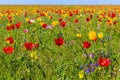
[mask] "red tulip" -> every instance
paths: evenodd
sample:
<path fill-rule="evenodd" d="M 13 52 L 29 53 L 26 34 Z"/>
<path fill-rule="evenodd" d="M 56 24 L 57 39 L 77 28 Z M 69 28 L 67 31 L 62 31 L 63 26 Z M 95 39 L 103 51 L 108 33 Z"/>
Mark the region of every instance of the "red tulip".
<path fill-rule="evenodd" d="M 10 20 L 8 21 L 12 23 L 12 20 Z"/>
<path fill-rule="evenodd" d="M 8 47 L 3 48 L 3 51 L 7 54 L 12 54 L 14 52 L 14 48 L 10 46 L 6 46 Z"/>
<path fill-rule="evenodd" d="M 98 61 L 100 66 L 107 67 L 110 65 L 110 60 L 107 58 L 102 58 L 100 57 Z"/>
<path fill-rule="evenodd" d="M 28 13 L 26 12 L 25 11 L 24 16 L 27 17 Z"/>
<path fill-rule="evenodd" d="M 75 18 L 74 23 L 78 23 L 78 20 L 76 19 Z"/>
<path fill-rule="evenodd" d="M 11 11 L 7 10 L 6 13 L 11 14 Z"/>
<path fill-rule="evenodd" d="M 45 14 L 43 13 L 40 14 L 41 18 L 43 15 L 45 18 Z"/>
<path fill-rule="evenodd" d="M 90 20 L 90 18 L 86 18 L 86 21 L 89 22 Z"/>
<path fill-rule="evenodd" d="M 14 42 L 13 38 L 11 37 L 7 38 L 6 40 L 9 44 L 13 44 Z"/>
<path fill-rule="evenodd" d="M 54 40 L 56 44 L 56 45 L 60 46 L 63 45 L 64 41 L 65 40 L 61 37 L 55 39 Z"/>
<path fill-rule="evenodd" d="M 73 16 L 73 13 L 69 12 L 69 16 Z"/>
<path fill-rule="evenodd" d="M 98 19 L 99 22 L 102 22 L 102 19 Z"/>
<path fill-rule="evenodd" d="M 116 25 L 117 23 L 117 21 L 114 21 L 113 24 Z"/>
<path fill-rule="evenodd" d="M 61 27 L 65 27 L 66 26 L 66 22 L 65 21 L 61 21 L 60 24 Z"/>
<path fill-rule="evenodd" d="M 60 19 L 58 19 L 60 23 L 63 19 L 59 18 Z"/>
<path fill-rule="evenodd" d="M 116 17 L 116 15 L 117 14 L 113 13 L 111 15 L 112 18 Z"/>
<path fill-rule="evenodd" d="M 48 27 L 46 26 L 48 25 L 44 23 L 42 26 L 44 28 Z"/>
<path fill-rule="evenodd" d="M 32 50 L 33 48 L 32 42 L 26 42 L 25 44 L 24 42 L 24 47 L 28 50 Z"/>
<path fill-rule="evenodd" d="M 68 20 L 71 20 L 71 18 L 68 18 Z"/>
<path fill-rule="evenodd" d="M 29 19 L 28 23 L 31 24 L 32 24 Z"/>
<path fill-rule="evenodd" d="M 113 13 L 108 13 L 108 17 L 114 18 L 115 16 L 116 18 L 116 14 L 112 12 Z"/>
<path fill-rule="evenodd" d="M 15 29 L 15 25 L 13 24 L 9 27 L 13 30 Z"/>
<path fill-rule="evenodd" d="M 37 10 L 35 11 L 38 13 L 41 11 Z"/>
<path fill-rule="evenodd" d="M 17 22 L 19 23 L 15 24 L 17 29 L 19 29 L 21 25 L 21 22 Z"/>
<path fill-rule="evenodd" d="M 6 29 L 7 31 L 14 30 L 15 29 L 15 25 L 13 23 L 12 25 L 7 27 Z"/>
<path fill-rule="evenodd" d="M 87 41 L 86 40 L 83 44 L 83 47 L 87 49 L 88 48 L 91 46 L 91 45 L 92 44 Z"/>
<path fill-rule="evenodd" d="M 12 16 L 8 16 L 8 19 L 11 20 L 12 18 Z"/>
<path fill-rule="evenodd" d="M 9 31 L 11 30 L 11 27 L 7 27 L 6 30 Z"/>

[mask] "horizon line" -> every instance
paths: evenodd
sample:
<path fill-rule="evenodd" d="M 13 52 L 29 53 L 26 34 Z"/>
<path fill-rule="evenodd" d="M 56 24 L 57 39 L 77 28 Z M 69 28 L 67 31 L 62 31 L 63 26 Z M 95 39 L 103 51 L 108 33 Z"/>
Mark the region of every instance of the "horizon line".
<path fill-rule="evenodd" d="M 120 4 L 0 4 L 1 5 L 107 5 L 105 6 L 112 5 L 120 5 Z"/>

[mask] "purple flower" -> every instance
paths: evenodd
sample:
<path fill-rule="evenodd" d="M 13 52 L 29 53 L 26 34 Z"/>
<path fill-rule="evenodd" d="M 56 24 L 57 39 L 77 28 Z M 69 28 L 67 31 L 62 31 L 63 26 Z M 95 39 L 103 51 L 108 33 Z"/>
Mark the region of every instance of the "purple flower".
<path fill-rule="evenodd" d="M 90 58 L 93 58 L 95 56 L 93 55 L 95 54 L 91 53 L 89 54 Z"/>
<path fill-rule="evenodd" d="M 90 66 L 93 66 L 92 62 L 91 64 L 90 62 Z"/>
<path fill-rule="evenodd" d="M 90 69 L 86 69 L 85 71 L 86 73 L 90 73 L 91 72 Z"/>
<path fill-rule="evenodd" d="M 81 64 L 80 69 L 84 67 L 82 66 Z"/>
<path fill-rule="evenodd" d="M 91 71 L 92 73 L 94 70 L 94 68 L 92 68 Z"/>
<path fill-rule="evenodd" d="M 100 65 L 97 63 L 93 65 L 96 67 L 98 67 Z"/>

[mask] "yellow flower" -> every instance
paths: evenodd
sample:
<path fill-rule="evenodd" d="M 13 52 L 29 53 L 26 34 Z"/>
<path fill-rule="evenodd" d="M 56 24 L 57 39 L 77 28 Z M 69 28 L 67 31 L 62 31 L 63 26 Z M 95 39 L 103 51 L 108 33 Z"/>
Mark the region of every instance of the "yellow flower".
<path fill-rule="evenodd" d="M 49 16 L 47 17 L 50 19 L 53 17 Z"/>
<path fill-rule="evenodd" d="M 103 35 L 103 33 L 98 33 L 98 36 L 101 40 L 104 36 Z"/>
<path fill-rule="evenodd" d="M 35 27 L 31 30 L 35 31 L 37 28 L 38 27 Z"/>
<path fill-rule="evenodd" d="M 31 52 L 30 57 L 32 57 L 32 58 L 36 55 L 37 51 L 32 51 L 32 54 Z"/>
<path fill-rule="evenodd" d="M 16 13 L 17 17 L 19 14 L 20 13 Z"/>
<path fill-rule="evenodd" d="M 33 14 L 36 15 L 35 11 Z"/>
<path fill-rule="evenodd" d="M 58 21 L 54 21 L 50 24 L 54 27 L 58 25 Z"/>
<path fill-rule="evenodd" d="M 96 69 L 101 70 L 101 68 L 99 67 Z"/>
<path fill-rule="evenodd" d="M 113 23 L 113 19 L 109 17 L 108 16 L 107 24 L 110 25 Z"/>
<path fill-rule="evenodd" d="M 41 27 L 44 23 L 45 22 L 40 22 Z"/>
<path fill-rule="evenodd" d="M 28 22 L 29 20 L 29 18 L 25 18 L 25 21 Z"/>
<path fill-rule="evenodd" d="M 80 71 L 79 71 L 78 75 L 81 80 L 84 76 L 84 71 L 82 70 Z"/>
<path fill-rule="evenodd" d="M 8 23 L 7 26 L 10 26 L 10 23 Z"/>
<path fill-rule="evenodd" d="M 34 59 L 38 59 L 38 55 L 37 57 L 35 54 Z"/>
<path fill-rule="evenodd" d="M 0 13 L 0 17 L 2 17 L 4 15 Z"/>
<path fill-rule="evenodd" d="M 101 15 L 98 16 L 101 18 L 103 18 L 103 16 Z"/>
<path fill-rule="evenodd" d="M 58 47 L 62 48 L 62 44 L 61 46 Z"/>
<path fill-rule="evenodd" d="M 14 20 L 14 18 L 11 19 Z"/>
<path fill-rule="evenodd" d="M 102 11 L 98 11 L 98 14 L 102 14 L 103 12 Z"/>
<path fill-rule="evenodd" d="M 115 72 L 116 70 L 117 72 L 117 68 L 113 68 Z"/>
<path fill-rule="evenodd" d="M 46 16 L 48 16 L 48 13 L 45 13 Z"/>
<path fill-rule="evenodd" d="M 106 42 L 105 44 L 104 42 L 104 46 L 107 46 Z"/>
<path fill-rule="evenodd" d="M 14 14 L 11 14 L 11 16 L 14 16 Z"/>
<path fill-rule="evenodd" d="M 114 21 L 117 20 L 117 17 L 114 17 L 113 19 Z"/>
<path fill-rule="evenodd" d="M 31 52 L 30 57 L 33 59 L 30 61 L 34 62 L 37 58 L 38 60 L 38 56 L 36 55 L 37 51 L 32 51 L 32 54 Z"/>
<path fill-rule="evenodd" d="M 77 39 L 78 38 L 82 38 L 82 35 L 80 34 L 76 34 Z"/>
<path fill-rule="evenodd" d="M 37 21 L 42 21 L 42 19 L 41 18 L 37 18 Z"/>
<path fill-rule="evenodd" d="M 80 73 L 79 76 L 80 79 L 84 77 L 83 74 Z"/>
<path fill-rule="evenodd" d="M 94 31 L 90 31 L 88 35 L 89 35 L 89 39 L 91 40 L 95 40 L 96 38 L 96 32 Z"/>
<path fill-rule="evenodd" d="M 9 44 L 10 42 L 11 41 L 7 41 L 5 42 Z"/>
<path fill-rule="evenodd" d="M 78 16 L 77 14 L 77 18 L 80 18 L 79 14 Z"/>
<path fill-rule="evenodd" d="M 64 14 L 62 15 L 64 18 L 68 16 L 67 14 Z"/>
<path fill-rule="evenodd" d="M 8 16 L 8 14 L 4 14 L 4 16 Z"/>

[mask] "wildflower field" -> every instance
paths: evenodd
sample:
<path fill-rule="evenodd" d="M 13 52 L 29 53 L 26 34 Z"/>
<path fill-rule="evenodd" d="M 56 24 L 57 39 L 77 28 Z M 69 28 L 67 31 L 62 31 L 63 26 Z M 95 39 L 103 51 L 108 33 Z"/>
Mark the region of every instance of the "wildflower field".
<path fill-rule="evenodd" d="M 0 6 L 0 63 L 0 80 L 120 80 L 120 6 Z"/>

